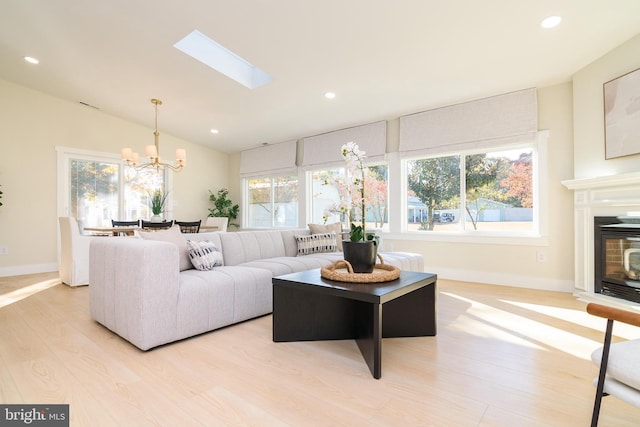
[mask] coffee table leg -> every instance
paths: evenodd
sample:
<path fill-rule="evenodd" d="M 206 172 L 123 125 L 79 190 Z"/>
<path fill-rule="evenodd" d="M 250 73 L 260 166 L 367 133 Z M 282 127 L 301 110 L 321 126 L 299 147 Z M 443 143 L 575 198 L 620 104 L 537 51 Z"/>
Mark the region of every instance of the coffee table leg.
<path fill-rule="evenodd" d="M 359 309 L 363 311 L 358 317 L 357 333 L 356 342 L 374 378 L 377 379 L 381 378 L 381 364 L 382 342 L 382 304 L 370 304 L 362 303 Z"/>

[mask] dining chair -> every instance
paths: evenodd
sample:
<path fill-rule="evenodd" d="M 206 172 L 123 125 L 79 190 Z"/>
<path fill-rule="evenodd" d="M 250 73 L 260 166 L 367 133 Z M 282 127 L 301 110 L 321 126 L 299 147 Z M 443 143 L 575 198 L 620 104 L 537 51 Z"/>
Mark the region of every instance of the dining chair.
<path fill-rule="evenodd" d="M 596 387 L 596 393 L 592 417 L 591 426 L 597 427 L 602 397 L 610 395 L 618 398 L 632 405 L 640 407 L 640 338 L 611 344 L 614 320 L 640 327 L 640 312 L 633 312 L 590 302 L 587 306 L 587 312 L 592 315 L 607 319 L 603 346 L 592 353 L 591 358 L 594 363 L 600 366 Z"/>
<path fill-rule="evenodd" d="M 139 227 L 140 225 L 140 220 L 132 221 L 121 221 L 111 219 L 112 226 L 113 228 L 124 227 Z M 117 235 L 127 235 L 129 236 L 134 235 L 134 231 L 128 231 L 126 232 L 119 232 Z M 114 234 L 115 236 L 116 234 L 115 232 Z"/>
<path fill-rule="evenodd" d="M 139 220 L 133 221 L 123 221 L 111 220 L 112 226 L 115 227 L 127 227 L 140 226 L 140 222 Z"/>
<path fill-rule="evenodd" d="M 205 224 L 206 226 L 210 226 L 217 227 L 216 231 L 223 232 L 227 232 L 229 218 L 227 217 L 208 217 Z"/>
<path fill-rule="evenodd" d="M 154 222 L 150 221 L 141 220 L 141 228 L 144 230 L 159 230 L 168 229 L 172 227 L 173 223 L 173 221 Z"/>
<path fill-rule="evenodd" d="M 201 221 L 202 220 L 197 220 L 199 221 L 174 221 L 175 224 L 179 226 L 182 233 L 198 233 L 200 229 Z"/>
<path fill-rule="evenodd" d="M 59 217 L 60 243 L 60 255 L 59 272 L 61 281 L 70 286 L 89 285 L 89 249 L 90 243 L 93 239 L 105 237 L 89 236 L 82 235 L 76 219 L 72 217 Z"/>

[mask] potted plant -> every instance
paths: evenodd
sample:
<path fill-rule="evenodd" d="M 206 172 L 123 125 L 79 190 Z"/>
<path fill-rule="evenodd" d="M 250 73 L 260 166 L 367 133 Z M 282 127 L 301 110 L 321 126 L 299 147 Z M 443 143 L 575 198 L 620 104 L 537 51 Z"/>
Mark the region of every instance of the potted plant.
<path fill-rule="evenodd" d="M 150 219 L 150 221 L 155 222 L 163 222 L 162 214 L 164 210 L 165 205 L 168 194 L 164 192 L 160 189 L 156 189 L 155 191 L 149 193 L 149 198 L 151 210 L 153 215 Z"/>
<path fill-rule="evenodd" d="M 215 194 L 209 189 L 210 194 L 209 199 L 213 206 L 214 207 L 209 208 L 209 217 L 227 217 L 229 220 L 229 225 L 239 227 L 239 224 L 233 222 L 238 218 L 239 205 L 227 198 L 229 193 L 228 189 L 222 188 Z"/>
<path fill-rule="evenodd" d="M 365 170 L 363 162 L 366 152 L 360 151 L 357 144 L 352 141 L 342 146 L 341 153 L 347 165 L 347 195 L 348 199 L 346 204 L 349 217 L 350 229 L 348 233 L 349 239 L 342 242 L 344 255 L 344 259 L 351 264 L 354 272 L 359 273 L 371 273 L 375 267 L 377 252 L 378 238 L 374 233 L 366 232 L 366 210 L 365 185 Z"/>

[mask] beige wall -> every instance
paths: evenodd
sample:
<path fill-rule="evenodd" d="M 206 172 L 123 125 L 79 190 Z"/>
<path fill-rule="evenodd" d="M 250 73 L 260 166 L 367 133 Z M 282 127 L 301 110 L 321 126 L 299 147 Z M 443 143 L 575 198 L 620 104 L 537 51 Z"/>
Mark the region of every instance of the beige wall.
<path fill-rule="evenodd" d="M 240 205 L 240 211 L 236 221 L 238 224 L 242 224 L 242 202 L 241 204 L 242 196 L 242 191 L 240 175 L 240 153 L 229 154 L 228 168 L 229 166 L 229 178 L 228 183 L 229 197 L 234 203 Z"/>
<path fill-rule="evenodd" d="M 145 145 L 153 142 L 153 129 L 131 123 L 79 104 L 65 101 L 0 79 L 0 187 L 4 193 L 0 210 L 0 246 L 8 247 L 9 255 L 0 255 L 0 276 L 57 270 L 57 157 L 56 146 L 69 147 L 118 154 L 121 147 L 130 146 L 142 151 Z M 207 217 L 209 191 L 227 186 L 229 174 L 228 155 L 164 134 L 160 128 L 160 144 L 162 152 L 173 152 L 179 147 L 188 149 L 188 165 L 182 173 L 174 174 L 171 194 L 174 204 L 172 218 L 187 220 Z"/>
<path fill-rule="evenodd" d="M 618 47 L 573 75 L 574 95 L 574 132 L 575 136 L 574 169 L 575 179 L 589 178 L 640 171 L 640 156 L 636 155 L 613 159 L 605 160 L 604 115 L 603 98 L 603 83 L 634 70 L 640 68 L 640 34 Z"/>

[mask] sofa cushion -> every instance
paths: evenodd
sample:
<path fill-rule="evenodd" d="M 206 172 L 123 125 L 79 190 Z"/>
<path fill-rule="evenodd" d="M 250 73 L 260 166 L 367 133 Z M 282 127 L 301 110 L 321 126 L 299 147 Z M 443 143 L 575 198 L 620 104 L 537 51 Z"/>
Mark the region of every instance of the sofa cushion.
<path fill-rule="evenodd" d="M 322 253 L 296 257 L 278 257 L 266 259 L 256 260 L 238 265 L 244 267 L 249 267 L 262 269 L 270 271 L 273 276 L 277 276 L 330 266 L 336 260 L 342 259 L 342 252 L 332 252 L 330 253 Z"/>
<path fill-rule="evenodd" d="M 336 252 L 337 248 L 336 235 L 334 231 L 330 233 L 328 233 L 305 235 L 295 235 L 298 249 L 297 256 L 309 255 L 316 253 Z"/>
<path fill-rule="evenodd" d="M 193 266 L 190 260 L 188 252 L 189 250 L 186 239 L 180 230 L 179 226 L 175 225 L 166 230 L 148 231 L 140 230 L 139 234 L 143 239 L 169 242 L 174 244 L 179 248 L 180 271 L 191 269 Z"/>
<path fill-rule="evenodd" d="M 309 235 L 311 234 L 308 228 L 304 228 L 302 229 L 288 229 L 280 231 L 282 237 L 283 243 L 285 250 L 285 256 L 296 257 L 297 255 L 297 242 L 295 236 L 298 235 Z"/>
<path fill-rule="evenodd" d="M 285 248 L 280 231 L 266 230 L 268 231 L 242 231 L 226 233 L 219 233 L 225 266 L 230 266 L 261 259 L 276 257 L 286 256 Z"/>
<path fill-rule="evenodd" d="M 343 251 L 342 244 L 342 223 L 333 223 L 331 224 L 308 224 L 309 229 L 311 234 L 318 234 L 334 232 L 336 233 L 337 241 L 337 247 L 339 251 Z"/>
<path fill-rule="evenodd" d="M 191 262 L 196 269 L 201 271 L 210 270 L 214 267 L 223 265 L 223 260 L 222 253 L 214 243 L 210 241 L 197 241 L 187 240 L 189 250 L 188 252 Z"/>

